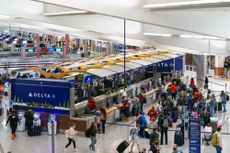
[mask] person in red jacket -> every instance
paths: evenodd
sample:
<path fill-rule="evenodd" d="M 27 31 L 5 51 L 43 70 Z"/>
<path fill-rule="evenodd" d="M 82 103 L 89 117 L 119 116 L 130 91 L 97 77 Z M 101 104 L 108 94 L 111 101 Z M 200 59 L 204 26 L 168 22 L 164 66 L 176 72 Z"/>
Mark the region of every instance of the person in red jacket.
<path fill-rule="evenodd" d="M 170 89 L 171 97 L 172 95 L 172 100 L 176 100 L 177 88 L 174 84 L 171 84 Z"/>
<path fill-rule="evenodd" d="M 158 117 L 158 113 L 155 108 L 154 106 L 148 111 L 147 115 L 150 117 L 150 121 L 156 121 L 157 117 Z"/>
<path fill-rule="evenodd" d="M 96 110 L 96 103 L 93 96 L 92 95 L 88 101 L 89 108 L 91 112 L 95 112 Z"/>
<path fill-rule="evenodd" d="M 200 100 L 201 96 L 197 89 L 196 89 L 194 93 L 193 97 L 195 101 L 196 102 Z"/>
<path fill-rule="evenodd" d="M 190 86 L 193 87 L 195 86 L 194 78 L 191 78 L 190 82 Z"/>

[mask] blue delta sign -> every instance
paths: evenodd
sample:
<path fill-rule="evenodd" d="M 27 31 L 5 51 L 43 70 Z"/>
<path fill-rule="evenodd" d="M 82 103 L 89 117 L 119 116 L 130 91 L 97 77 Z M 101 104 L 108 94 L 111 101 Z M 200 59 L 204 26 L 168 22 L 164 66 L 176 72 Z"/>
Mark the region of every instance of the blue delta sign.
<path fill-rule="evenodd" d="M 175 67 L 175 71 L 178 72 L 184 71 L 183 70 L 183 56 L 180 56 L 174 59 L 171 59 L 160 62 L 157 63 L 157 72 L 166 72 L 170 73 L 174 71 L 174 67 Z M 175 64 L 174 62 L 175 59 Z"/>
<path fill-rule="evenodd" d="M 29 109 L 29 107 L 36 109 L 41 108 L 38 110 L 42 110 L 43 107 L 43 112 L 47 112 L 48 107 L 49 108 L 51 112 L 56 109 L 64 110 L 68 110 L 70 106 L 70 89 L 73 85 L 70 83 L 66 81 L 54 80 L 48 80 L 44 79 L 39 80 L 27 79 L 12 79 L 11 81 L 10 79 L 11 87 L 11 99 L 13 103 L 14 108 L 21 109 Z"/>
<path fill-rule="evenodd" d="M 189 153 L 201 153 L 201 135 L 200 120 L 199 118 L 190 118 L 189 139 Z"/>

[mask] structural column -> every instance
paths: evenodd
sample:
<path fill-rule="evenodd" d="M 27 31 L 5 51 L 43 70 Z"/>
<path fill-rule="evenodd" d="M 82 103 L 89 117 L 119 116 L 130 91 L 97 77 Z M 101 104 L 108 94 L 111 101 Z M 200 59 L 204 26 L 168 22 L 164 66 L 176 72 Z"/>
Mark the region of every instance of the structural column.
<path fill-rule="evenodd" d="M 197 84 L 198 88 L 203 88 L 204 86 L 204 79 L 207 73 L 207 56 L 203 55 L 197 55 L 197 61 L 196 59 L 197 69 L 196 71 L 197 75 Z"/>
<path fill-rule="evenodd" d="M 64 49 L 65 49 L 63 52 L 64 56 L 67 55 L 69 55 L 69 49 L 70 51 L 69 46 L 69 34 L 65 34 L 65 45 Z"/>

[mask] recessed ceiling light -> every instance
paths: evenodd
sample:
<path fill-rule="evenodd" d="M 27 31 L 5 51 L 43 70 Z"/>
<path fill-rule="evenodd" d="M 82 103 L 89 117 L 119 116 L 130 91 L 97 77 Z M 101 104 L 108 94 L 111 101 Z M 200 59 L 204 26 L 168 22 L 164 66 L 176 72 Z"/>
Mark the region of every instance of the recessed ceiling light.
<path fill-rule="evenodd" d="M 172 35 L 171 34 L 167 34 L 155 33 L 144 33 L 142 34 L 146 36 L 150 36 L 163 37 L 171 37 Z"/>
<path fill-rule="evenodd" d="M 59 12 L 45 13 L 42 15 L 48 16 L 52 16 L 65 15 L 79 14 L 89 13 L 86 11 L 81 10 L 77 10 L 75 11 L 71 11 L 63 12 Z"/>
<path fill-rule="evenodd" d="M 198 39 L 205 39 L 218 40 L 225 40 L 222 38 L 210 36 L 198 35 L 179 35 L 180 38 L 185 38 Z"/>
<path fill-rule="evenodd" d="M 193 0 L 191 1 L 186 1 L 176 2 L 162 3 L 154 4 L 150 4 L 143 6 L 143 8 L 150 9 L 155 9 L 166 8 L 170 8 L 184 6 L 191 6 L 202 5 L 209 4 L 224 3 L 222 4 L 229 2 L 230 2 L 230 0 Z"/>

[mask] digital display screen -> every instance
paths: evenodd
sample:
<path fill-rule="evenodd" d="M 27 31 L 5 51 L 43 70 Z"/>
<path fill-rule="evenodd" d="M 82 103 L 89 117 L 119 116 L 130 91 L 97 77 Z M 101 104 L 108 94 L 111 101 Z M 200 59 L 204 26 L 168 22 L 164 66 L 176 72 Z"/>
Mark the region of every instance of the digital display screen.
<path fill-rule="evenodd" d="M 62 48 L 56 48 L 57 53 L 58 52 L 62 52 Z"/>

